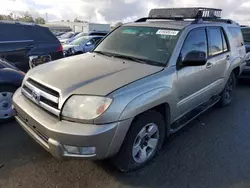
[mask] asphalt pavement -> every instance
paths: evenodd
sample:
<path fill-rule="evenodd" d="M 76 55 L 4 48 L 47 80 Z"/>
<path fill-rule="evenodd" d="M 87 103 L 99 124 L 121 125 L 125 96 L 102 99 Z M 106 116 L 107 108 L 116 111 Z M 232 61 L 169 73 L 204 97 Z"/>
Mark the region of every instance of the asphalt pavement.
<path fill-rule="evenodd" d="M 250 81 L 246 80 L 238 85 L 235 94 L 233 103 L 229 107 L 223 108 L 214 107 L 201 116 L 186 127 L 166 140 L 163 148 L 158 157 L 150 164 L 144 168 L 138 171 L 126 174 L 120 173 L 110 164 L 108 160 L 96 162 L 81 160 L 66 160 L 60 161 L 54 158 L 42 148 L 23 131 L 16 122 L 0 125 L 0 188 L 62 188 L 93 188 L 97 187 L 104 188 L 127 188 L 131 187 L 156 188 L 226 188 L 250 188 L 250 85 Z"/>

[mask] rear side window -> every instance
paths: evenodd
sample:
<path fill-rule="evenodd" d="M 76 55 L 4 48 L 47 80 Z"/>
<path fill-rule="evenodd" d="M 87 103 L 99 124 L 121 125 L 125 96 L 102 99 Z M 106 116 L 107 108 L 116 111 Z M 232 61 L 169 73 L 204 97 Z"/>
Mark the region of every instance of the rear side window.
<path fill-rule="evenodd" d="M 32 38 L 29 34 L 29 30 L 27 30 L 27 28 L 28 26 L 17 24 L 7 24 L 4 23 L 0 24 L 0 41 L 17 41 L 28 40 L 32 40 Z"/>
<path fill-rule="evenodd" d="M 219 54 L 223 52 L 223 43 L 222 39 L 221 30 L 220 28 L 210 28 L 208 29 L 209 45 L 209 56 L 214 56 Z"/>
<path fill-rule="evenodd" d="M 0 41 L 14 41 L 31 40 L 48 42 L 49 41 L 55 41 L 56 39 L 56 38 L 49 30 L 49 29 L 37 26 L 32 26 L 17 24 L 0 24 Z"/>
<path fill-rule="evenodd" d="M 229 29 L 228 27 L 229 31 L 231 34 L 233 38 L 233 40 L 237 47 L 240 47 L 244 45 L 243 37 L 241 31 L 239 27 L 229 27 Z"/>
<path fill-rule="evenodd" d="M 205 28 L 198 28 L 200 29 L 195 29 L 190 32 L 187 37 L 184 43 L 183 47 L 181 51 L 181 58 L 184 59 L 188 53 L 192 52 L 193 51 L 197 51 L 204 52 L 206 55 L 207 57 L 207 50 L 208 52 L 207 45 L 207 40 Z"/>
<path fill-rule="evenodd" d="M 56 38 L 51 31 L 47 28 L 35 26 L 36 27 L 28 28 L 30 33 L 32 37 L 35 41 L 44 42 L 56 41 Z"/>

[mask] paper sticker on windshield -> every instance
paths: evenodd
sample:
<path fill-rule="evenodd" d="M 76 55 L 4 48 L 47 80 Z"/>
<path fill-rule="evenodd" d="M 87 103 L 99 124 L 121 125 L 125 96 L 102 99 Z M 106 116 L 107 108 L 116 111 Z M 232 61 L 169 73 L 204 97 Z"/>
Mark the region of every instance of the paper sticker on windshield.
<path fill-rule="evenodd" d="M 170 30 L 158 30 L 156 33 L 156 34 L 161 35 L 167 35 L 176 36 L 179 32 L 180 31 Z"/>

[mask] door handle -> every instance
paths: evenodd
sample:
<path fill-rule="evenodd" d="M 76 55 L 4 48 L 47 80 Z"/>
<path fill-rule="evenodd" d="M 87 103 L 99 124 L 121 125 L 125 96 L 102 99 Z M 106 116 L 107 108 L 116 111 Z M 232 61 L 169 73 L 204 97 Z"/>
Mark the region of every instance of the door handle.
<path fill-rule="evenodd" d="M 212 63 L 208 62 L 206 66 L 207 69 L 210 69 L 212 67 Z"/>
<path fill-rule="evenodd" d="M 230 58 L 230 55 L 227 55 L 226 58 L 228 60 L 230 60 L 231 56 Z"/>

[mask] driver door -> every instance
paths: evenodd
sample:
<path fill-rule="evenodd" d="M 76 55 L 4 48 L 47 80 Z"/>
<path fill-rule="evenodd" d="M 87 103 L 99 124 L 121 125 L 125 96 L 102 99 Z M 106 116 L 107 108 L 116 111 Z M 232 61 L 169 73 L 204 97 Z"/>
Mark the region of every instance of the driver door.
<path fill-rule="evenodd" d="M 210 65 L 208 62 L 204 65 L 195 65 L 195 63 L 191 66 L 177 66 L 177 79 L 176 84 L 178 99 L 177 108 L 180 116 L 194 109 L 207 100 L 207 90 L 211 80 L 210 75 L 211 77 L 210 70 L 211 72 Z M 184 42 L 180 55 L 180 61 L 185 60 L 186 55 L 193 51 L 197 51 L 204 52 L 208 58 L 208 44 L 206 32 L 206 27 L 203 28 L 198 28 L 191 31 L 187 36 Z"/>

